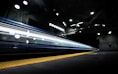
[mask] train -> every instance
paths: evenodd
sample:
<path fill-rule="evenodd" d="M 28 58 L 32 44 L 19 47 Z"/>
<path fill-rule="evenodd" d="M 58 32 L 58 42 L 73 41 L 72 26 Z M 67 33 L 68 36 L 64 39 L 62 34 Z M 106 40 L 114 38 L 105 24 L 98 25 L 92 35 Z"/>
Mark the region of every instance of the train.
<path fill-rule="evenodd" d="M 40 28 L 39 28 L 26 24 L 16 21 L 6 18 L 2 17 L 0 17 L 0 53 L 13 52 L 18 52 L 23 51 L 24 53 L 24 49 L 26 51 L 36 52 L 47 51 L 63 51 L 76 50 L 83 51 L 94 50 L 98 50 L 98 49 L 89 45 L 74 41 L 60 37 L 50 33 L 50 32 L 47 31 Z"/>

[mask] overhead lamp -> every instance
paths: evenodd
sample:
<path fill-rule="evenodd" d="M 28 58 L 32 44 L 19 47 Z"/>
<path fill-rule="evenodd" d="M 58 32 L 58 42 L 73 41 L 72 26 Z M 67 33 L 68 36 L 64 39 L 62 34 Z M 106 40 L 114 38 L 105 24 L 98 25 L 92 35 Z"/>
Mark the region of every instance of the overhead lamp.
<path fill-rule="evenodd" d="M 90 26 L 87 27 L 90 28 Z"/>
<path fill-rule="evenodd" d="M 64 26 L 67 26 L 66 22 L 63 21 L 62 24 L 63 22 Z"/>
<path fill-rule="evenodd" d="M 79 24 L 83 24 L 85 22 L 78 22 L 80 23 L 76 23 Z"/>
<path fill-rule="evenodd" d="M 97 33 L 97 35 L 100 35 L 100 33 Z"/>
<path fill-rule="evenodd" d="M 112 32 L 113 31 L 109 31 L 108 34 L 111 34 Z"/>
<path fill-rule="evenodd" d="M 79 33 L 82 33 L 82 31 L 79 31 Z"/>
<path fill-rule="evenodd" d="M 94 15 L 96 13 L 93 11 L 89 13 L 91 14 L 89 15 Z"/>
<path fill-rule="evenodd" d="M 64 32 L 66 31 L 62 28 L 58 26 L 51 23 L 49 23 L 49 27 L 50 26 L 63 32 Z"/>
<path fill-rule="evenodd" d="M 80 30 L 83 30 L 85 28 L 80 28 Z"/>
<path fill-rule="evenodd" d="M 17 9 L 20 9 L 20 5 L 16 4 L 13 6 Z"/>
<path fill-rule="evenodd" d="M 104 27 L 107 25 L 103 24 L 101 25 Z"/>
<path fill-rule="evenodd" d="M 28 5 L 28 1 L 24 0 L 23 3 L 24 5 Z"/>
<path fill-rule="evenodd" d="M 72 22 L 73 20 L 74 19 L 69 19 L 69 22 Z"/>
<path fill-rule="evenodd" d="M 57 16 L 59 16 L 59 13 L 56 13 Z"/>
<path fill-rule="evenodd" d="M 80 27 L 80 25 L 78 24 L 75 26 Z"/>
<path fill-rule="evenodd" d="M 100 24 L 96 24 L 93 26 L 100 26 Z"/>
<path fill-rule="evenodd" d="M 56 11 L 56 9 L 53 9 L 53 11 Z"/>

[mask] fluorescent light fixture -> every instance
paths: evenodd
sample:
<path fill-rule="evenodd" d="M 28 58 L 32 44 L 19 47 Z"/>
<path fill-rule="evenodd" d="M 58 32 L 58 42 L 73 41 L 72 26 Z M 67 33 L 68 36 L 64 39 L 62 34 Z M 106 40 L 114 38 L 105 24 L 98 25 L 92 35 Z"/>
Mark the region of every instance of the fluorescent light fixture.
<path fill-rule="evenodd" d="M 23 3 L 24 5 L 28 5 L 28 1 L 24 0 Z"/>
<path fill-rule="evenodd" d="M 100 26 L 100 24 L 96 24 L 93 26 Z"/>
<path fill-rule="evenodd" d="M 71 27 L 74 26 L 80 27 L 80 24 L 83 24 L 85 22 L 78 22 L 80 23 L 70 25 Z"/>
<path fill-rule="evenodd" d="M 49 26 L 53 27 L 63 32 L 64 32 L 66 31 L 62 28 L 58 26 L 51 23 L 49 23 Z"/>
<path fill-rule="evenodd" d="M 13 6 L 17 9 L 20 9 L 20 5 L 16 4 Z"/>
<path fill-rule="evenodd" d="M 80 23 L 76 23 L 79 24 L 83 24 L 85 22 L 78 22 Z"/>
<path fill-rule="evenodd" d="M 63 22 L 64 26 L 67 26 L 66 22 L 63 21 L 62 24 Z"/>
<path fill-rule="evenodd" d="M 80 25 L 78 24 L 75 26 L 80 27 Z"/>
<path fill-rule="evenodd" d="M 80 22 L 75 25 L 78 27 L 80 27 L 80 24 L 83 24 L 85 22 Z"/>
<path fill-rule="evenodd" d="M 75 24 L 73 24 L 69 26 L 71 26 L 72 27 L 77 25 Z"/>

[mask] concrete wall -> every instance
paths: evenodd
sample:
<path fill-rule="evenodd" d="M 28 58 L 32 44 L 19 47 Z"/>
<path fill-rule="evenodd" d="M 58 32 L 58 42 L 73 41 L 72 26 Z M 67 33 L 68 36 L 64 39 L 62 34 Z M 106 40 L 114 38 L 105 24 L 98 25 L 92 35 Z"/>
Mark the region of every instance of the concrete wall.
<path fill-rule="evenodd" d="M 28 21 L 29 17 L 28 12 L 24 10 L 19 10 L 14 8 L 10 8 L 12 9 L 9 9 L 9 11 L 6 17 L 13 20 L 27 24 L 28 24 Z"/>
<path fill-rule="evenodd" d="M 102 50 L 118 50 L 118 36 L 114 35 L 108 35 L 104 36 L 100 36 L 99 39 L 99 48 Z"/>

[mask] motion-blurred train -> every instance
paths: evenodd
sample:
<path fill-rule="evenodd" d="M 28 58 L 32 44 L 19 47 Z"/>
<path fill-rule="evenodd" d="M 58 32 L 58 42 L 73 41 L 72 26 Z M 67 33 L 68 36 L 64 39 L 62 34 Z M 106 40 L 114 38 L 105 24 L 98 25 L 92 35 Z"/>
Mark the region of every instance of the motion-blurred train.
<path fill-rule="evenodd" d="M 80 50 L 84 51 L 89 50 L 96 50 L 98 49 L 91 46 L 77 42 L 70 40 L 60 37 L 56 36 L 57 35 L 50 34 L 46 31 L 39 28 L 37 28 L 33 26 L 32 26 L 19 22 L 6 18 L 0 17 L 0 53 L 17 52 L 36 52 L 41 51 L 39 52 L 44 51 L 60 51 L 67 50 L 65 51 L 74 50 Z"/>

